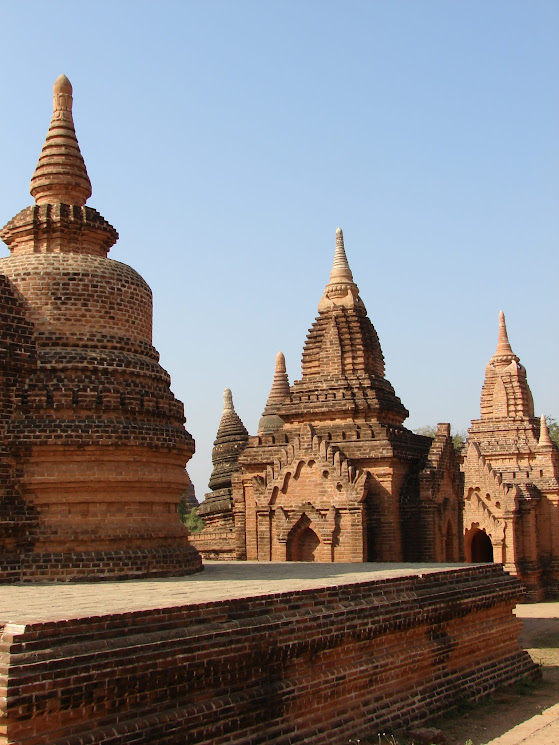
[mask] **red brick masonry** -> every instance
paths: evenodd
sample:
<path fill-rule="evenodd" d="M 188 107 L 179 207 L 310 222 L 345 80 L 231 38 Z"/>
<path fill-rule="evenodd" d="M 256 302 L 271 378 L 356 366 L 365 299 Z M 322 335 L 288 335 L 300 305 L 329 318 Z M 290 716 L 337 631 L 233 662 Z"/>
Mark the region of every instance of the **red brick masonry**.
<path fill-rule="evenodd" d="M 521 623 L 511 612 L 522 595 L 521 584 L 494 564 L 438 570 L 410 566 L 407 574 L 375 580 L 374 565 L 359 567 L 374 579 L 357 582 L 348 574 L 331 587 L 332 565 L 326 566 L 324 579 L 307 583 L 307 588 L 251 596 L 256 584 L 242 597 L 62 620 L 26 622 L 34 614 L 23 607 L 19 624 L 16 611 L 4 611 L 11 621 L 1 625 L 0 742 L 25 745 L 137 744 L 242 745 L 333 744 L 422 721 L 462 700 L 482 698 L 498 686 L 539 672 L 517 641 Z M 196 598 L 196 588 L 210 586 L 211 565 L 203 575 L 178 581 L 121 583 L 123 594 L 143 591 L 146 596 L 159 586 L 163 605 L 181 592 Z M 8 587 L 3 592 L 41 592 L 36 602 L 49 602 L 53 587 Z M 216 597 L 238 589 L 226 576 L 215 579 Z M 276 587 L 288 587 L 289 566 L 283 565 Z M 262 592 L 269 592 L 273 583 L 265 579 L 266 565 L 263 569 Z M 253 572 L 253 565 L 245 564 L 234 572 Z M 90 592 L 107 590 L 97 584 Z"/>

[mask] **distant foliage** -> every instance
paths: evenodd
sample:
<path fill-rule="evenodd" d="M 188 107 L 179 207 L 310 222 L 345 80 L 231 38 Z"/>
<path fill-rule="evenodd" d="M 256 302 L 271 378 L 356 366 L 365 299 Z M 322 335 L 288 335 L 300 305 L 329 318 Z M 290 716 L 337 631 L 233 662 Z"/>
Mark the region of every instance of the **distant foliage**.
<path fill-rule="evenodd" d="M 197 510 L 195 507 L 190 510 L 186 512 L 185 518 L 183 521 L 186 526 L 191 534 L 199 533 L 204 529 L 205 525 L 204 521 L 197 514 Z"/>
<path fill-rule="evenodd" d="M 184 494 L 179 501 L 178 510 L 181 522 L 186 525 L 191 534 L 195 534 L 201 532 L 205 526 L 203 520 L 198 516 L 196 507 L 191 508 L 187 505 Z"/>
<path fill-rule="evenodd" d="M 559 447 L 559 424 L 555 418 L 551 416 L 545 416 L 551 440 Z"/>
<path fill-rule="evenodd" d="M 467 435 L 467 431 L 460 431 L 452 434 L 452 439 L 454 447 L 458 450 L 462 448 L 466 441 Z M 437 427 L 433 425 L 428 425 L 426 426 L 420 427 L 415 430 L 416 433 L 421 435 L 426 436 L 433 438 L 436 436 L 437 431 Z"/>

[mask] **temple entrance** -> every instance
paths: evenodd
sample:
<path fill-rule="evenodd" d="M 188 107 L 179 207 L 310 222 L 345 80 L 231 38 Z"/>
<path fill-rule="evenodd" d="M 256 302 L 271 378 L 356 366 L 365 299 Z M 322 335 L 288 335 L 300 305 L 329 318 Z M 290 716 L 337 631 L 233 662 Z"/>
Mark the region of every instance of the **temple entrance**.
<path fill-rule="evenodd" d="M 320 544 L 320 540 L 314 531 L 309 527 L 307 527 L 298 532 L 292 532 L 288 539 L 287 546 L 287 561 L 293 561 L 314 562 L 316 550 Z"/>
<path fill-rule="evenodd" d="M 484 531 L 477 529 L 472 536 L 471 545 L 471 561 L 475 563 L 482 563 L 493 562 L 493 546 L 490 538 Z"/>

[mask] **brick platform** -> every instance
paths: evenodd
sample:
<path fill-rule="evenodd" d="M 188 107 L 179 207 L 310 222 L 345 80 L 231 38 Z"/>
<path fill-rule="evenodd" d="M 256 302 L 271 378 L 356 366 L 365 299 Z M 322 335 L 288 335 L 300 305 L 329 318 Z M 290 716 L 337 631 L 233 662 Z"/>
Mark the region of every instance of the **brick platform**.
<path fill-rule="evenodd" d="M 186 578 L 96 584 L 13 586 L 0 588 L 1 626 L 0 743 L 24 745 L 110 745 L 140 743 L 207 745 L 292 745 L 347 744 L 348 740 L 421 721 L 466 698 L 479 699 L 498 686 L 539 672 L 517 641 L 521 623 L 511 612 L 523 593 L 519 582 L 496 565 L 457 566 L 223 563 L 207 564 L 204 573 Z"/>

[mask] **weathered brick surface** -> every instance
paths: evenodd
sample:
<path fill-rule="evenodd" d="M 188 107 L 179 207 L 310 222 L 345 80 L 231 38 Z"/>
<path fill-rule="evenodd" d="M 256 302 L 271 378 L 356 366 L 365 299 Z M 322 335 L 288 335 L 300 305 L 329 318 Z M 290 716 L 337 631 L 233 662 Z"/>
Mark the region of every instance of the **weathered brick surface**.
<path fill-rule="evenodd" d="M 481 698 L 503 683 L 538 674 L 537 668 L 517 644 L 520 623 L 511 612 L 522 594 L 520 583 L 495 566 L 482 566 L 411 577 L 273 594 L 156 610 L 46 623 L 4 624 L 0 644 L 2 685 L 0 743 L 16 745 L 57 745 L 146 743 L 207 745 L 307 743 L 311 745 L 345 745 L 350 738 L 420 722 L 466 698 Z"/>
<path fill-rule="evenodd" d="M 17 357 L 15 343 L 7 339 L 0 362 L 5 391 L 0 425 L 3 447 L 0 454 L 0 520 L 11 525 L 0 543 L 0 581 L 134 577 L 144 575 L 180 574 L 201 569 L 201 561 L 176 513 L 180 497 L 190 483 L 184 467 L 194 451 L 194 441 L 185 429 L 183 405 L 171 394 L 169 374 L 159 365 L 159 355 L 152 345 L 152 295 L 149 286 L 131 267 L 107 258 L 107 252 L 118 238 L 117 231 L 94 210 L 84 204 L 92 190 L 75 135 L 71 110 L 71 85 L 63 75 L 55 83 L 53 118 L 30 189 L 38 204 L 23 210 L 0 231 L 11 255 L 0 260 L 0 323 L 13 333 L 22 350 Z"/>

